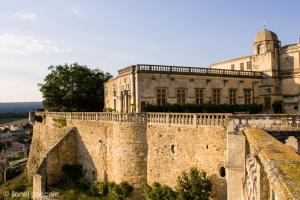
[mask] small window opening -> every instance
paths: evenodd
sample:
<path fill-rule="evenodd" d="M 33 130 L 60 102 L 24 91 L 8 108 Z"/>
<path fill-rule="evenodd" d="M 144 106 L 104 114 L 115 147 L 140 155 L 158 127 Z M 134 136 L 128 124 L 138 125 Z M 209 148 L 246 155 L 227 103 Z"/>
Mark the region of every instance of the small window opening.
<path fill-rule="evenodd" d="M 221 167 L 219 170 L 219 174 L 221 177 L 225 177 L 226 176 L 226 172 L 224 167 Z"/>
<path fill-rule="evenodd" d="M 176 147 L 173 143 L 171 146 L 171 153 L 174 154 L 176 153 Z"/>
<path fill-rule="evenodd" d="M 298 111 L 298 106 L 294 106 L 294 110 L 297 111 Z"/>

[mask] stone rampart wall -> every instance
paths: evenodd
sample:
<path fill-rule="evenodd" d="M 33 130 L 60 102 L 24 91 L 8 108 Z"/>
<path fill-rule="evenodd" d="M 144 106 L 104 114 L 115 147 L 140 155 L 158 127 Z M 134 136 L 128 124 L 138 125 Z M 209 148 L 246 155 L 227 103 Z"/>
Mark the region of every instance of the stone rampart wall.
<path fill-rule="evenodd" d="M 119 182 L 123 181 L 127 181 L 132 184 L 137 188 L 141 187 L 144 183 L 151 183 L 155 181 L 175 187 L 177 177 L 182 171 L 190 169 L 192 167 L 197 167 L 206 171 L 213 181 L 213 194 L 216 199 L 226 199 L 226 181 L 225 177 L 220 177 L 219 172 L 220 168 L 224 166 L 224 158 L 226 138 L 225 126 L 226 116 L 216 115 L 206 115 L 202 118 L 194 114 L 190 115 L 185 115 L 175 114 L 172 116 L 166 116 L 162 119 L 153 118 L 148 118 L 149 121 L 145 120 L 137 115 L 129 117 L 120 116 L 108 116 L 104 117 L 99 115 L 97 120 L 94 115 L 89 115 L 85 116 L 73 115 L 81 119 L 73 119 L 59 115 L 46 116 L 43 123 L 35 123 L 33 139 L 31 150 L 27 167 L 31 173 L 35 171 L 47 154 L 58 153 L 56 146 L 69 130 L 73 128 L 76 130 L 76 151 L 76 162 L 82 164 L 87 179 L 91 182 L 95 180 L 106 180 Z M 51 168 L 56 169 L 53 167 L 62 168 L 58 160 L 63 158 L 59 154 L 55 154 Z M 72 148 L 75 142 L 72 140 L 69 145 L 63 145 Z M 55 174 L 53 174 L 53 180 L 55 180 Z"/>
<path fill-rule="evenodd" d="M 202 126 L 196 127 L 197 126 L 165 125 L 159 125 L 155 124 L 153 125 L 148 125 L 147 131 L 148 149 L 148 159 L 147 180 L 149 184 L 156 181 L 171 186 L 175 186 L 178 175 L 183 171 L 187 171 L 192 167 L 196 167 L 205 170 L 211 178 L 213 185 L 213 196 L 217 199 L 226 199 L 226 177 L 221 177 L 219 172 L 222 166 L 224 168 L 224 157 L 226 142 L 226 133 L 223 127 Z"/>

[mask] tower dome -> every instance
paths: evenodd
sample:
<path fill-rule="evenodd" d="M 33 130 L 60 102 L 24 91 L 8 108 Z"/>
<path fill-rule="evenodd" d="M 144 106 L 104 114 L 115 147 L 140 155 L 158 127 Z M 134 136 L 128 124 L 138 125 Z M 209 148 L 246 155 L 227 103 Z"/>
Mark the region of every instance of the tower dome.
<path fill-rule="evenodd" d="M 277 35 L 273 32 L 266 29 L 263 30 L 257 33 L 255 38 L 254 43 L 259 43 L 263 41 L 279 41 Z"/>

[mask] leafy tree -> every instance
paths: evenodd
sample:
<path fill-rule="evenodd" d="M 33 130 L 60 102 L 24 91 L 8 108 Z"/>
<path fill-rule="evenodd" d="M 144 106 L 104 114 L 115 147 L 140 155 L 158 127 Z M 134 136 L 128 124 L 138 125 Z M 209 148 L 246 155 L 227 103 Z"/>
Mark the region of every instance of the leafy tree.
<path fill-rule="evenodd" d="M 178 177 L 176 190 L 177 194 L 177 199 L 180 200 L 207 200 L 209 199 L 212 186 L 211 182 L 208 178 L 205 172 L 201 170 L 201 171 L 195 168 L 191 168 L 189 172 L 183 172 L 181 176 Z"/>
<path fill-rule="evenodd" d="M 100 70 L 96 69 L 90 69 L 86 66 L 75 63 L 69 65 L 67 64 L 63 65 L 51 66 L 48 68 L 50 72 L 44 79 L 44 83 L 38 84 L 43 95 L 44 100 L 43 103 L 46 109 L 50 111 L 102 111 L 104 104 L 104 83 L 112 77 L 109 73 L 105 73 Z"/>

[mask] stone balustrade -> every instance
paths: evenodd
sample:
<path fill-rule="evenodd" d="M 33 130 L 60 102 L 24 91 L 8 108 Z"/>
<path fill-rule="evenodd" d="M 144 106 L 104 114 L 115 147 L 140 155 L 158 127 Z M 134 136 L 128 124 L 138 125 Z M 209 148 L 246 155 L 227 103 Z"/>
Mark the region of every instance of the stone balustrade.
<path fill-rule="evenodd" d="M 147 119 L 148 123 L 153 124 L 165 124 L 192 125 L 203 125 L 222 126 L 226 126 L 227 122 L 227 118 L 229 114 L 225 114 L 205 113 L 155 113 L 147 113 Z"/>
<path fill-rule="evenodd" d="M 237 131 L 242 128 L 249 127 L 258 128 L 269 131 L 300 131 L 300 115 L 284 114 L 242 114 L 234 115 L 226 113 L 221 114 L 213 113 L 141 113 L 121 113 L 99 112 L 36 112 L 35 115 L 44 115 L 55 118 L 64 118 L 70 120 L 95 121 L 129 122 L 144 122 L 150 124 L 184 125 L 205 126 L 203 125 L 216 126 L 223 126 L 227 127 L 229 122 L 230 124 L 231 131 Z"/>
<path fill-rule="evenodd" d="M 159 65 L 137 64 L 138 65 L 134 65 L 121 69 L 117 72 L 121 75 L 127 73 L 137 72 L 152 73 L 166 73 L 171 74 L 169 73 L 180 74 L 201 75 L 226 76 L 241 77 L 243 77 L 262 78 L 262 72 L 246 71 L 234 70 L 216 69 L 204 67 L 201 68 L 197 67 L 191 67 L 175 66 Z"/>
<path fill-rule="evenodd" d="M 43 115 L 54 118 L 63 118 L 69 120 L 95 121 L 101 121 L 124 122 L 146 122 L 149 124 L 162 124 L 183 125 L 199 125 L 222 126 L 226 126 L 227 122 L 228 114 L 201 113 L 195 114 L 197 113 L 120 113 L 98 112 L 37 112 L 34 114 L 42 116 Z"/>
<path fill-rule="evenodd" d="M 34 114 L 41 116 L 45 115 L 46 116 L 54 118 L 63 118 L 69 120 L 94 121 L 102 121 L 123 122 L 146 122 L 146 118 L 145 114 L 131 113 L 119 113 L 99 112 L 37 112 Z"/>
<path fill-rule="evenodd" d="M 235 115 L 229 116 L 229 121 L 231 121 L 233 125 L 233 127 L 237 130 L 241 128 L 248 127 L 258 128 L 263 129 L 269 131 L 295 131 L 300 130 L 300 115 L 294 114 L 257 114 L 253 115 L 247 114 L 244 114 L 240 115 Z"/>

